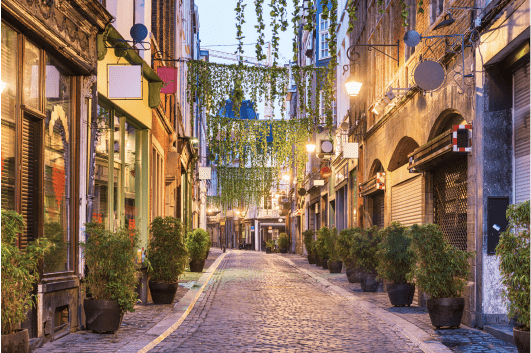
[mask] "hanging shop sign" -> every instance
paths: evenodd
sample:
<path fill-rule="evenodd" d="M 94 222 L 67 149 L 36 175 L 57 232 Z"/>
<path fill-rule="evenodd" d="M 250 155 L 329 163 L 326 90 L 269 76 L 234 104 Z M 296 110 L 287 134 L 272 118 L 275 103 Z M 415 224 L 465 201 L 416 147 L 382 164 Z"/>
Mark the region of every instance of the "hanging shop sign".
<path fill-rule="evenodd" d="M 176 93 L 177 85 L 177 75 L 178 71 L 177 68 L 171 67 L 158 67 L 157 70 L 157 75 L 163 80 L 164 84 L 161 89 L 161 93 L 166 94 L 172 94 Z"/>
<path fill-rule="evenodd" d="M 358 143 L 344 142 L 342 145 L 343 154 L 343 158 L 350 158 L 355 159 L 359 158 L 358 155 Z"/>
<path fill-rule="evenodd" d="M 376 189 L 379 190 L 385 190 L 385 173 L 377 173 L 376 176 Z"/>
<path fill-rule="evenodd" d="M 328 167 L 322 167 L 320 173 L 321 177 L 326 179 L 327 178 L 331 176 L 332 172 L 330 168 Z"/>
<path fill-rule="evenodd" d="M 333 154 L 334 152 L 334 145 L 332 141 L 328 140 L 321 140 L 319 145 L 320 147 L 319 153 L 328 154 Z"/>
<path fill-rule="evenodd" d="M 472 152 L 472 125 L 454 125 L 452 129 L 452 138 L 453 152 Z"/>
<path fill-rule="evenodd" d="M 314 180 L 313 183 L 314 186 L 324 186 L 324 180 L 321 180 L 317 179 L 319 180 Z"/>
<path fill-rule="evenodd" d="M 142 87 L 143 83 L 142 65 L 118 64 L 108 64 L 108 98 L 113 99 L 143 99 L 143 91 Z"/>
<path fill-rule="evenodd" d="M 211 172 L 211 167 L 199 167 L 199 180 L 211 180 L 212 173 Z"/>

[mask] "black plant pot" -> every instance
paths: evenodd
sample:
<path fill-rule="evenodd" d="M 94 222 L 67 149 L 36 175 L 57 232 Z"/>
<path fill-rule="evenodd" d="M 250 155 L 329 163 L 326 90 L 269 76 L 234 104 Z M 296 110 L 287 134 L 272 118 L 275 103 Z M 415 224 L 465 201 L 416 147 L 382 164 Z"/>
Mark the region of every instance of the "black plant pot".
<path fill-rule="evenodd" d="M 280 253 L 287 253 L 287 248 L 280 248 Z"/>
<path fill-rule="evenodd" d="M 149 283 L 149 288 L 151 293 L 152 299 L 154 304 L 173 304 L 174 300 L 178 287 L 178 282 L 172 283 L 166 283 L 154 282 L 150 280 Z"/>
<path fill-rule="evenodd" d="M 88 299 L 84 299 L 84 310 L 86 318 L 86 329 L 99 333 L 106 332 L 116 332 L 120 327 L 123 316 L 123 312 L 115 301 L 107 300 L 98 300 L 90 298 Z"/>
<path fill-rule="evenodd" d="M 439 298 L 435 299 L 427 299 L 427 307 L 432 325 L 438 329 L 441 327 L 448 326 L 451 328 L 459 328 L 463 314 L 465 301 L 464 298 Z"/>
<path fill-rule="evenodd" d="M 354 267 L 356 268 L 346 268 L 346 274 L 349 282 L 352 283 L 359 283 L 362 281 L 364 273 L 359 267 Z"/>
<path fill-rule="evenodd" d="M 343 264 L 342 263 L 341 261 L 328 261 L 328 268 L 331 274 L 332 273 L 341 273 Z"/>
<path fill-rule="evenodd" d="M 266 247 L 265 250 L 266 250 L 266 254 L 270 254 L 272 252 L 270 247 Z"/>
<path fill-rule="evenodd" d="M 205 260 L 191 260 L 189 264 L 191 273 L 192 272 L 197 272 L 201 273 L 203 270 L 205 264 Z"/>
<path fill-rule="evenodd" d="M 324 270 L 327 270 L 328 268 L 328 259 L 321 259 L 321 265 Z"/>
<path fill-rule="evenodd" d="M 526 331 L 519 329 L 522 327 L 513 327 L 513 336 L 518 352 L 519 353 L 526 353 L 530 352 L 530 331 Z M 2 337 L 2 342 L 3 340 L 3 335 Z"/>
<path fill-rule="evenodd" d="M 316 255 L 315 258 L 315 262 L 316 266 L 319 266 L 317 267 L 321 266 L 321 259 L 320 257 Z"/>
<path fill-rule="evenodd" d="M 361 284 L 361 288 L 363 292 L 377 292 L 380 284 L 380 283 L 381 282 L 376 279 L 377 275 L 376 273 L 369 273 L 365 272 L 360 283 Z"/>
<path fill-rule="evenodd" d="M 7 335 L 1 335 L 1 353 L 29 353 L 29 334 L 27 329 L 23 329 Z"/>
<path fill-rule="evenodd" d="M 415 290 L 415 284 L 408 284 L 410 283 L 402 284 L 396 284 L 387 282 L 387 291 L 389 299 L 392 305 L 397 306 L 410 306 L 413 301 Z"/>
<path fill-rule="evenodd" d="M 314 255 L 308 255 L 308 260 L 309 264 L 315 264 L 316 262 L 316 260 Z"/>

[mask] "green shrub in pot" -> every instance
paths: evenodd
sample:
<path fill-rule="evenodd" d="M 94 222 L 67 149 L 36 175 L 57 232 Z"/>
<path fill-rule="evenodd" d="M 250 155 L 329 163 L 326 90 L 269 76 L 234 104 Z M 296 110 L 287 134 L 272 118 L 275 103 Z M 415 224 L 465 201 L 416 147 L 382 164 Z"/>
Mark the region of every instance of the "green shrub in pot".
<path fill-rule="evenodd" d="M 309 256 L 315 255 L 314 252 L 314 244 L 313 246 L 315 231 L 310 229 L 303 232 L 304 242 L 306 249 L 307 252 Z"/>
<path fill-rule="evenodd" d="M 506 213 L 509 223 L 507 228 L 501 235 L 500 240 L 496 248 L 496 253 L 500 261 L 499 266 L 504 288 L 502 294 L 508 309 L 509 316 L 515 318 L 521 324 L 520 329 L 524 331 L 530 330 L 530 232 L 530 202 L 526 201 L 515 205 L 510 205 Z"/>
<path fill-rule="evenodd" d="M 378 250 L 376 255 L 379 261 L 376 269 L 380 278 L 396 284 L 403 284 L 408 283 L 407 278 L 407 274 L 411 272 L 412 267 L 415 263 L 415 258 L 414 253 L 411 248 L 411 237 L 406 227 L 397 222 L 393 222 L 381 231 L 382 240 L 378 245 Z"/>
<path fill-rule="evenodd" d="M 279 249 L 282 249 L 287 250 L 287 249 L 289 245 L 289 238 L 287 234 L 285 233 L 280 233 L 279 236 L 278 241 L 278 245 Z"/>
<path fill-rule="evenodd" d="M 137 231 L 123 228 L 113 232 L 106 230 L 101 223 L 92 222 L 85 224 L 86 242 L 81 244 L 86 265 L 89 270 L 86 279 L 87 288 L 93 299 L 115 301 L 123 312 L 133 312 L 137 299 L 136 289 L 138 282 L 138 274 L 136 261 L 139 238 Z"/>
<path fill-rule="evenodd" d="M 432 224 L 419 225 L 415 224 L 409 230 L 412 239 L 411 246 L 416 258 L 416 264 L 407 276 L 408 281 L 413 281 L 430 297 L 426 303 L 432 325 L 438 328 L 445 326 L 456 328 L 460 326 L 461 321 L 464 310 L 465 301 L 462 295 L 464 291 L 470 271 L 469 260 L 474 256 L 474 252 L 463 251 L 448 243 L 438 225 Z"/>
<path fill-rule="evenodd" d="M 53 245 L 48 239 L 40 238 L 29 243 L 25 249 L 20 249 L 17 245 L 18 234 L 24 230 L 24 222 L 22 216 L 13 211 L 2 210 L 1 210 L 1 307 L 1 334 L 6 335 L 14 333 L 19 323 L 23 322 L 26 318 L 26 311 L 34 304 L 33 286 L 39 279 L 38 262 L 52 249 Z"/>
<path fill-rule="evenodd" d="M 178 281 L 178 277 L 184 272 L 188 256 L 188 253 L 184 243 L 185 230 L 180 220 L 173 217 L 156 217 L 151 224 L 151 234 L 148 249 L 148 257 L 151 267 L 148 272 L 152 281 L 166 283 L 174 283 Z"/>
<path fill-rule="evenodd" d="M 197 228 L 188 234 L 185 242 L 189 257 L 190 261 L 198 260 L 200 261 L 204 261 L 210 248 L 210 237 L 207 231 L 201 228 Z"/>
<path fill-rule="evenodd" d="M 362 230 L 359 228 L 349 228 L 347 229 L 341 230 L 338 234 L 336 242 L 336 251 L 339 257 L 344 264 L 346 268 L 353 268 L 357 266 L 356 259 L 353 255 L 351 251 L 353 244 L 353 238 Z"/>
<path fill-rule="evenodd" d="M 318 233 L 315 246 L 316 248 L 316 253 L 317 255 L 321 260 L 330 258 L 326 247 L 327 240 L 327 236 L 328 238 L 330 234 L 330 231 L 328 227 L 322 227 L 318 232 Z"/>
<path fill-rule="evenodd" d="M 337 242 L 338 234 L 337 230 L 334 226 L 333 228 L 326 228 L 327 232 L 326 236 L 324 238 L 324 245 L 326 252 L 328 255 L 328 259 L 332 262 L 342 261 L 337 250 L 336 244 Z"/>
<path fill-rule="evenodd" d="M 382 237 L 377 226 L 366 229 L 360 229 L 360 231 L 355 233 L 352 238 L 351 257 L 352 258 L 356 259 L 356 262 L 362 270 L 368 273 L 376 273 L 376 269 L 378 264 L 378 256 L 377 258 L 378 245 L 381 241 Z"/>

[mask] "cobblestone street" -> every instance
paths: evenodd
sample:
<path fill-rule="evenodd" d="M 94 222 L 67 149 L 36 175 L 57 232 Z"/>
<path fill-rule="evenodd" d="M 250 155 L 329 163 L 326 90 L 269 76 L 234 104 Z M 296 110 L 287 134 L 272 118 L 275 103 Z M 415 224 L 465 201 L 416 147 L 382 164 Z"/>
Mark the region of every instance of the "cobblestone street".
<path fill-rule="evenodd" d="M 434 330 L 425 309 L 419 307 L 395 308 L 390 306 L 385 292 L 362 293 L 358 284 L 349 284 L 344 274 L 332 274 L 313 265 L 308 264 L 306 259 L 298 255 L 279 255 L 237 250 L 227 253 L 200 295 L 194 307 L 176 330 L 153 347 L 149 352 L 278 352 L 420 352 L 424 351 L 443 352 L 516 352 L 516 348 L 480 330 L 471 329 L 464 326 L 457 330 Z M 157 323 L 174 314 L 178 318 L 182 313 L 177 305 L 154 306 L 137 306 L 137 312 L 125 315 L 123 327 L 114 335 L 95 334 L 85 331 L 72 334 L 51 343 L 46 344 L 35 352 L 137 352 L 158 337 L 149 332 Z M 219 249 L 212 249 L 207 266 L 222 253 Z M 178 291 L 182 304 L 186 304 L 186 287 L 181 287 Z M 399 326 L 404 322 L 412 324 L 413 330 L 405 331 Z M 188 273 L 183 277 L 192 285 L 191 277 L 199 275 Z M 421 347 L 420 340 L 431 345 Z M 374 309 L 368 309 L 363 305 L 372 305 Z M 176 320 L 170 320 L 170 327 Z"/>

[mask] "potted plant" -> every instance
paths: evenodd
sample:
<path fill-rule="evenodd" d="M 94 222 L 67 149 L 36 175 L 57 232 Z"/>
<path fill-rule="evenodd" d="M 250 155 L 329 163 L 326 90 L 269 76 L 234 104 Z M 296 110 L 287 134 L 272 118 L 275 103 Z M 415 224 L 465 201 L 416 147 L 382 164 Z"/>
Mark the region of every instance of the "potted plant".
<path fill-rule="evenodd" d="M 377 279 L 377 275 L 376 268 L 378 264 L 378 256 L 377 258 L 378 245 L 381 240 L 381 235 L 376 225 L 367 229 L 363 229 L 358 233 L 355 234 L 352 240 L 351 256 L 355 258 L 361 269 L 364 273 L 360 282 L 362 290 L 365 292 L 377 292 L 380 283 Z"/>
<path fill-rule="evenodd" d="M 308 254 L 308 260 L 309 264 L 315 264 L 315 256 L 313 246 L 314 248 L 313 240 L 315 231 L 310 229 L 303 232 L 304 240 L 305 247 Z"/>
<path fill-rule="evenodd" d="M 173 303 L 178 286 L 178 278 L 184 271 L 188 255 L 184 242 L 184 238 L 185 230 L 180 220 L 173 217 L 156 217 L 151 224 L 151 234 L 148 249 L 148 258 L 152 268 L 148 270 L 150 279 L 148 284 L 154 304 L 169 304 Z"/>
<path fill-rule="evenodd" d="M 328 269 L 328 264 L 327 264 L 329 257 L 328 251 L 326 245 L 327 239 L 330 235 L 330 229 L 327 227 L 322 227 L 318 232 L 318 234 L 316 242 L 316 249 L 320 260 L 321 266 L 324 269 Z"/>
<path fill-rule="evenodd" d="M 530 202 L 528 201 L 515 205 L 510 205 L 507 211 L 508 227 L 502 234 L 499 242 L 496 248 L 496 253 L 500 261 L 499 266 L 504 288 L 502 294 L 508 309 L 509 316 L 517 319 L 517 325 L 513 329 L 513 337 L 519 353 L 530 351 L 530 262 Z"/>
<path fill-rule="evenodd" d="M 357 263 L 355 258 L 352 253 L 351 250 L 353 244 L 353 240 L 356 234 L 357 234 L 362 230 L 356 227 L 342 230 L 338 233 L 338 237 L 336 241 L 336 250 L 341 260 L 345 266 L 347 278 L 350 283 L 357 283 L 361 282 L 363 272 Z"/>
<path fill-rule="evenodd" d="M 397 306 L 409 306 L 412 304 L 415 290 L 415 284 L 407 282 L 407 274 L 411 271 L 415 261 L 414 253 L 411 249 L 411 237 L 407 231 L 407 227 L 403 226 L 399 222 L 394 222 L 381 231 L 383 240 L 378 245 L 377 256 L 379 260 L 377 271 L 379 277 L 388 282 L 387 287 L 387 294 L 392 305 Z"/>
<path fill-rule="evenodd" d="M 419 225 L 415 224 L 409 228 L 412 240 L 411 246 L 416 258 L 416 264 L 407 277 L 408 281 L 414 280 L 419 287 L 431 298 L 427 300 L 427 307 L 432 325 L 438 328 L 446 326 L 459 328 L 464 310 L 464 300 L 461 296 L 464 290 L 470 270 L 468 260 L 474 256 L 474 252 L 467 252 L 456 248 L 445 240 L 442 232 L 436 224 Z"/>
<path fill-rule="evenodd" d="M 101 223 L 92 222 L 85 225 L 85 232 L 88 239 L 82 245 L 84 249 L 83 254 L 88 271 L 86 278 L 87 291 L 93 296 L 84 300 L 84 308 L 86 319 L 86 328 L 95 332 L 114 332 L 119 329 L 124 312 L 133 312 L 137 299 L 136 289 L 138 282 L 138 273 L 136 264 L 138 243 L 138 232 L 127 229 L 120 229 L 115 232 L 107 231 Z"/>
<path fill-rule="evenodd" d="M 273 239 L 266 241 L 266 254 L 272 253 L 272 251 L 275 247 L 275 243 Z"/>
<path fill-rule="evenodd" d="M 208 256 L 208 252 L 210 248 L 210 238 L 208 232 L 200 228 L 198 228 L 189 233 L 185 243 L 188 253 L 190 261 L 189 260 L 190 272 L 202 272 L 205 264 L 206 257 Z"/>
<path fill-rule="evenodd" d="M 278 242 L 278 246 L 281 254 L 282 253 L 287 253 L 289 244 L 289 238 L 287 234 L 285 233 L 280 233 L 279 235 Z"/>
<path fill-rule="evenodd" d="M 53 246 L 48 239 L 40 238 L 29 243 L 25 249 L 20 249 L 17 245 L 18 234 L 24 230 L 24 222 L 22 216 L 13 211 L 8 211 L 1 209 L 1 216 L 1 309 L 1 352 L 29 352 L 29 334 L 27 329 L 17 330 L 18 324 L 26 320 L 26 312 L 34 303 L 33 285 L 39 280 L 38 263 Z"/>
<path fill-rule="evenodd" d="M 336 227 L 329 229 L 328 235 L 325 239 L 325 247 L 327 251 L 329 257 L 328 264 L 327 263 L 330 273 L 341 273 L 343 265 L 336 246 L 338 235 Z"/>

